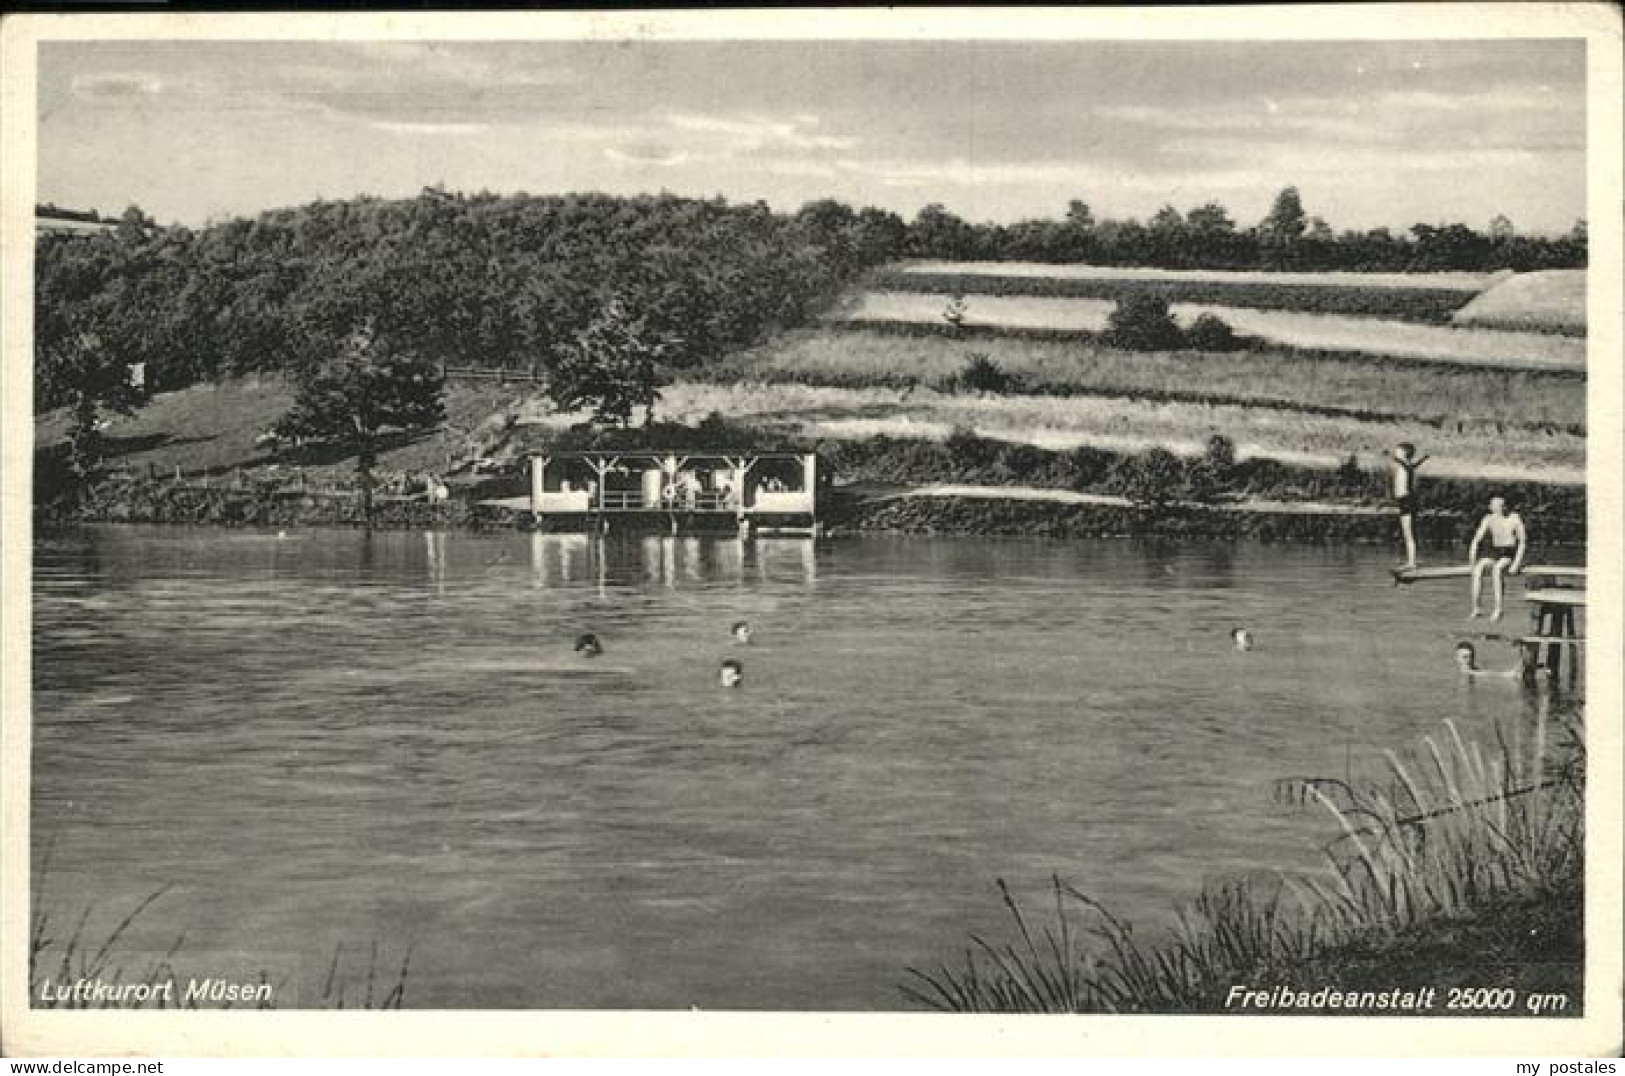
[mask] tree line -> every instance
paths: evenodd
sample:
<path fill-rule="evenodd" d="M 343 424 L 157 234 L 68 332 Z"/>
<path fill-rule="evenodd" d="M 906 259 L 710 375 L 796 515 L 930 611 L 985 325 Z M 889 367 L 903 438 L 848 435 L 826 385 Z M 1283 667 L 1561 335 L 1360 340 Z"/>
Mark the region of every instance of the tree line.
<path fill-rule="evenodd" d="M 1183 212 L 1166 204 L 1146 221 L 1097 219 L 1086 201 L 1072 200 L 1062 220 L 1041 219 L 1005 224 L 967 222 L 939 204 L 926 205 L 909 225 L 905 250 L 912 257 L 954 260 L 1028 261 L 1182 269 L 1203 269 L 1402 272 L 1532 270 L 1584 267 L 1587 259 L 1587 226 L 1579 220 L 1568 233 L 1556 237 L 1522 234 L 1505 215 L 1499 215 L 1481 232 L 1464 223 L 1417 224 L 1401 234 L 1386 228 L 1335 231 L 1326 221 L 1307 212 L 1297 187 L 1286 187 L 1278 193 L 1267 216 L 1251 227 L 1240 226 L 1220 202 L 1208 202 Z"/>
<path fill-rule="evenodd" d="M 765 206 L 663 196 L 468 196 L 431 189 L 412 199 L 325 201 L 200 228 L 156 227 L 139 211 L 128 211 L 119 228 L 102 235 L 38 237 L 36 267 L 40 408 L 70 403 L 51 366 L 62 345 L 90 332 L 126 364 L 144 364 L 148 387 L 159 391 L 229 375 L 308 368 L 337 352 L 359 329 L 409 348 L 427 361 L 486 366 L 517 365 L 547 370 L 567 360 L 575 338 L 616 303 L 635 313 L 670 367 L 681 368 L 753 342 L 774 327 L 799 323 L 815 312 L 858 270 L 898 254 L 904 223 L 893 216 L 816 204 L 795 215 L 774 214 Z"/>
<path fill-rule="evenodd" d="M 662 367 L 679 371 L 755 342 L 771 329 L 803 323 L 864 269 L 901 257 L 1043 261 L 1163 267 L 1407 271 L 1529 269 L 1584 266 L 1585 223 L 1560 238 L 1521 235 L 1504 219 L 1482 234 L 1463 224 L 1415 225 L 1406 236 L 1379 229 L 1338 234 L 1306 212 L 1297 189 L 1288 187 L 1257 226 L 1241 229 L 1218 202 L 1181 212 L 1167 205 L 1148 221 L 1096 220 L 1085 202 L 1073 201 L 1063 219 L 972 225 L 934 203 L 907 222 L 893 212 L 819 199 L 788 215 L 764 205 L 662 196 L 456 194 L 432 187 L 413 199 L 322 201 L 195 229 L 158 226 L 137 208 L 126 210 L 116 228 L 99 235 L 40 235 L 36 244 L 37 404 L 42 410 L 74 403 L 74 342 L 91 339 L 123 365 L 142 364 L 150 391 L 254 372 L 307 370 L 340 352 L 358 330 L 439 364 L 528 367 L 549 373 L 581 369 L 582 336 L 617 337 L 633 323 Z"/>

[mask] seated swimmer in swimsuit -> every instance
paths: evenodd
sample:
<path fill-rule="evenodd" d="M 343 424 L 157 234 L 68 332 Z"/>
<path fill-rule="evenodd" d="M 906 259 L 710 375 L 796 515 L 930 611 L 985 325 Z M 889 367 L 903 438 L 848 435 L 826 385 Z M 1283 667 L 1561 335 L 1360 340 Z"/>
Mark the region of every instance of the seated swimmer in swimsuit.
<path fill-rule="evenodd" d="M 1469 619 L 1481 616 L 1480 601 L 1483 573 L 1489 569 L 1492 579 L 1493 605 L 1491 620 L 1500 620 L 1503 614 L 1505 574 L 1517 575 L 1522 569 L 1527 549 L 1527 533 L 1523 522 L 1516 512 L 1508 512 L 1504 498 L 1498 496 L 1491 499 L 1488 513 L 1483 518 L 1471 542 L 1468 561 L 1473 570 Z M 1488 555 L 1480 557 L 1479 548 L 1486 537 L 1490 538 L 1491 548 Z"/>

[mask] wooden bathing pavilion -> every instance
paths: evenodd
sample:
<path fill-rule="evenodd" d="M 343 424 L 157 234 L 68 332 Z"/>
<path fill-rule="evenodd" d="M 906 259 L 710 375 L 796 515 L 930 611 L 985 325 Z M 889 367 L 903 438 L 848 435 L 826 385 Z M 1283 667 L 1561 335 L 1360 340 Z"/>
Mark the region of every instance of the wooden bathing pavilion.
<path fill-rule="evenodd" d="M 539 527 L 577 527 L 604 534 L 619 523 L 636 529 L 662 524 L 674 534 L 730 521 L 743 538 L 765 533 L 816 536 L 822 531 L 818 511 L 818 493 L 823 479 L 815 452 L 677 450 L 622 450 L 554 451 L 531 454 L 531 509 Z"/>
<path fill-rule="evenodd" d="M 1578 681 L 1585 640 L 1577 620 L 1586 607 L 1586 569 L 1582 566 L 1526 565 L 1518 577 L 1525 581 L 1524 599 L 1529 608 L 1530 633 L 1513 639 L 1521 652 L 1523 674 L 1526 681 L 1533 681 L 1538 670 L 1544 668 L 1552 681 L 1559 680 L 1565 665 L 1565 653 L 1569 654 L 1568 677 L 1571 686 Z M 1396 585 L 1437 579 L 1470 577 L 1472 569 L 1464 565 L 1418 570 L 1395 569 L 1393 573 Z"/>

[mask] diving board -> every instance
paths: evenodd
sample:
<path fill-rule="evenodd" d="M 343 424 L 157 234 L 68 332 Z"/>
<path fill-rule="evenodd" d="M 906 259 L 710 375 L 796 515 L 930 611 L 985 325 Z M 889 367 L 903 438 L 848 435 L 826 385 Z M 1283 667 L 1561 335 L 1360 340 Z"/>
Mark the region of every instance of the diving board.
<path fill-rule="evenodd" d="M 1472 575 L 1474 569 L 1472 565 L 1458 564 L 1453 565 L 1419 568 L 1396 568 L 1390 570 L 1396 584 L 1406 585 L 1418 582 L 1440 579 L 1466 578 Z M 1517 577 L 1528 577 L 1539 576 L 1557 579 L 1585 579 L 1587 569 L 1582 566 L 1529 565 L 1520 570 Z"/>
<path fill-rule="evenodd" d="M 1518 647 L 1522 657 L 1522 672 L 1526 681 L 1533 682 L 1537 670 L 1544 669 L 1554 684 L 1563 673 L 1565 652 L 1569 655 L 1567 674 L 1571 686 L 1578 681 L 1585 640 L 1577 622 L 1586 606 L 1586 567 L 1570 565 L 1527 565 L 1514 577 L 1526 580 L 1523 597 L 1530 610 L 1530 634 L 1518 636 L 1484 633 L 1476 637 L 1505 641 Z M 1460 563 L 1415 569 L 1399 568 L 1390 570 L 1396 586 L 1437 579 L 1466 579 L 1473 575 L 1475 566 Z"/>
<path fill-rule="evenodd" d="M 1571 608 L 1586 607 L 1586 591 L 1578 588 L 1543 588 L 1527 590 L 1523 596 L 1525 601 L 1546 606 L 1561 606 Z"/>

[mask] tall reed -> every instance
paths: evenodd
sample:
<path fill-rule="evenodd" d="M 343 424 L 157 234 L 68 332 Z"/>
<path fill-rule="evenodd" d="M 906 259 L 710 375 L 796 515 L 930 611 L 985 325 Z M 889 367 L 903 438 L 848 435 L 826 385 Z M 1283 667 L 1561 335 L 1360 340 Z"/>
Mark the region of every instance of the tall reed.
<path fill-rule="evenodd" d="M 1355 943 L 1382 943 L 1442 921 L 1468 919 L 1506 901 L 1537 899 L 1578 891 L 1583 873 L 1584 746 L 1579 723 L 1553 722 L 1543 707 L 1530 731 L 1496 729 L 1494 748 L 1466 740 L 1451 720 L 1407 755 L 1385 751 L 1386 782 L 1361 784 L 1326 778 L 1291 778 L 1275 784 L 1276 801 L 1323 809 L 1337 833 L 1323 849 L 1324 869 L 1314 874 L 1280 874 L 1216 880 L 1179 912 L 1172 928 L 1143 937 L 1101 903 L 1055 876 L 1051 922 L 1034 929 L 1002 878 L 996 882 L 1017 938 L 1000 944 L 974 934 L 962 962 L 927 971 L 911 968 L 900 990 L 917 1004 L 946 1011 L 1053 1012 L 1208 1012 L 1220 1007 L 1227 987 L 1264 971 L 1335 959 L 1339 948 Z"/>
<path fill-rule="evenodd" d="M 134 964 L 126 941 L 135 923 L 174 888 L 162 885 L 135 904 L 112 929 L 97 937 L 89 928 L 95 905 L 85 905 L 74 918 L 59 923 L 44 897 L 47 856 L 34 875 L 29 952 L 29 993 L 32 1006 L 50 1008 L 171 1008 L 163 993 L 146 1002 L 133 1000 L 99 1001 L 59 997 L 57 991 L 45 992 L 46 981 L 65 987 L 82 980 L 100 982 L 116 988 L 123 984 L 156 983 L 178 979 L 175 962 L 186 946 L 186 934 L 179 934 L 163 954 Z M 401 1009 L 404 1004 L 413 956 L 410 945 L 388 979 L 383 978 L 378 941 L 373 939 L 358 983 L 345 964 L 345 944 L 336 944 L 315 1008 Z M 271 985 L 271 1001 L 257 1003 L 257 1008 L 277 1008 L 274 999 L 291 985 L 286 979 L 274 980 L 263 970 L 256 973 L 258 982 Z M 197 1000 L 173 999 L 175 1007 L 199 1008 Z"/>

